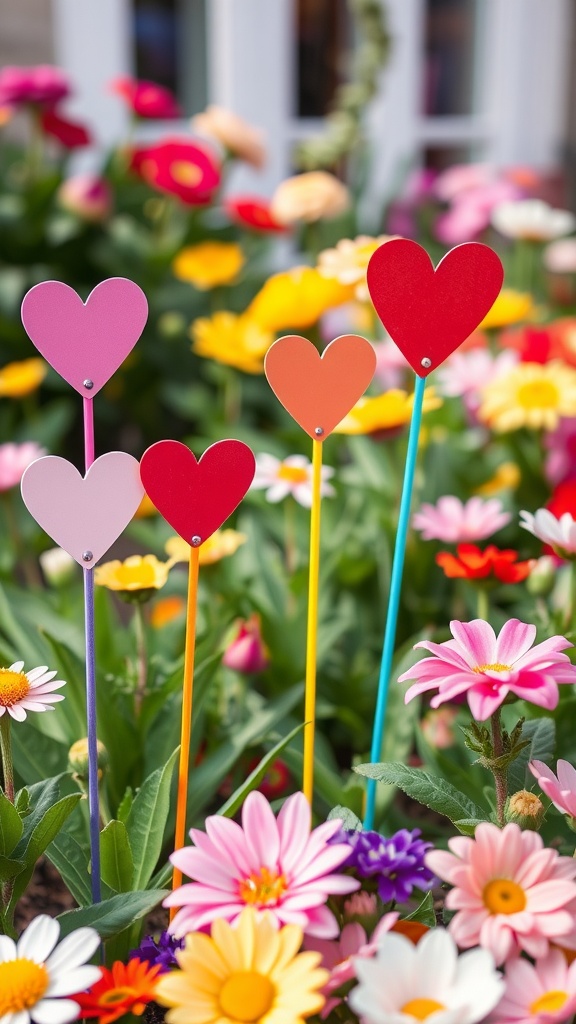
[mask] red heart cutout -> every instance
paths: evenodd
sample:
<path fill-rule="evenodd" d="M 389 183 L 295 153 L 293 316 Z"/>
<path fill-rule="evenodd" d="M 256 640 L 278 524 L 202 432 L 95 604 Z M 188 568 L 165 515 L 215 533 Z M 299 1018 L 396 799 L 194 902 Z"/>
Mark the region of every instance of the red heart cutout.
<path fill-rule="evenodd" d="M 437 367 L 476 329 L 490 309 L 497 297 L 503 282 L 503 267 L 497 254 L 485 244 L 472 242 L 459 245 L 445 255 L 435 270 L 427 251 L 415 242 L 407 239 L 392 239 L 379 247 L 371 257 L 367 272 L 368 287 L 376 311 L 384 326 L 402 353 L 418 375 L 424 377 Z"/>
<path fill-rule="evenodd" d="M 156 442 L 144 452 L 140 465 L 141 480 L 148 495 L 160 513 L 186 542 L 191 543 L 193 537 L 199 537 L 202 544 L 220 527 L 236 508 L 249 488 L 255 474 L 255 458 L 250 448 L 240 440 L 226 439 L 211 445 L 198 460 L 186 445 L 173 439 Z"/>
<path fill-rule="evenodd" d="M 324 440 L 349 412 L 366 390 L 376 369 L 376 354 L 373 346 L 365 338 L 353 335 L 340 336 L 331 342 L 321 355 L 312 343 L 302 336 L 292 335 L 280 338 L 269 349 L 265 358 L 265 372 L 269 383 L 277 398 L 301 427 L 315 440 Z"/>

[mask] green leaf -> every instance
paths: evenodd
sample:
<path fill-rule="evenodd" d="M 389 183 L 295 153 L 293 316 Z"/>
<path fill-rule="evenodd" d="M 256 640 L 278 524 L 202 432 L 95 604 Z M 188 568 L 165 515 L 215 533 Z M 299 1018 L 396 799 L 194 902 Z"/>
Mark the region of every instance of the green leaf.
<path fill-rule="evenodd" d="M 551 718 L 546 717 L 525 722 L 522 729 L 522 739 L 531 741 L 520 753 L 518 757 L 510 766 L 508 772 L 508 789 L 511 794 L 528 787 L 534 783 L 534 779 L 527 766 L 529 761 L 536 759 L 549 763 L 552 759 L 555 746 L 555 721 Z"/>
<path fill-rule="evenodd" d="M 488 820 L 485 818 L 481 819 L 475 818 L 469 818 L 465 819 L 460 819 L 453 822 L 453 823 L 463 835 L 473 836 L 478 825 L 483 821 Z"/>
<path fill-rule="evenodd" d="M 137 920 L 151 912 L 170 892 L 165 889 L 158 889 L 119 894 L 92 906 L 65 912 L 57 918 L 60 925 L 61 938 L 81 927 L 93 927 L 104 940 L 117 934 Z"/>
<path fill-rule="evenodd" d="M 128 786 L 117 809 L 117 819 L 126 823 L 133 803 L 134 797 L 133 791 L 131 787 Z"/>
<path fill-rule="evenodd" d="M 60 873 L 75 900 L 82 906 L 89 906 L 92 902 L 92 896 L 90 884 L 89 858 L 87 853 L 74 837 L 65 831 L 61 831 L 54 839 L 47 849 L 46 853 L 48 857 Z"/>
<path fill-rule="evenodd" d="M 135 798 L 126 822 L 127 833 L 132 851 L 134 866 L 132 881 L 132 889 L 140 889 L 148 883 L 156 867 L 162 848 L 164 833 L 170 805 L 170 792 L 172 776 L 179 750 L 177 747 L 163 768 L 158 769 L 147 778 Z"/>
<path fill-rule="evenodd" d="M 23 822 L 17 809 L 4 793 L 0 789 L 0 856 L 9 856 L 15 848 L 19 841 L 23 831 Z"/>
<path fill-rule="evenodd" d="M 363 827 L 362 821 L 348 808 L 341 805 L 337 805 L 332 809 L 328 815 L 328 820 L 341 819 L 342 823 L 342 828 L 348 831 L 361 831 Z"/>
<path fill-rule="evenodd" d="M 416 921 L 428 926 L 429 927 L 435 927 L 437 922 L 434 907 L 434 900 L 431 892 L 427 892 L 419 905 L 405 920 Z"/>
<path fill-rule="evenodd" d="M 255 789 L 264 777 L 269 767 L 283 750 L 287 747 L 292 740 L 304 728 L 304 723 L 301 723 L 282 739 L 266 754 L 244 782 L 219 809 L 218 814 L 225 816 L 232 817 L 243 803 L 248 794 Z"/>
<path fill-rule="evenodd" d="M 0 856 L 0 884 L 17 876 L 24 867 L 24 863 L 21 861 L 8 858 L 4 856 Z"/>
<path fill-rule="evenodd" d="M 111 820 L 100 834 L 101 866 L 102 879 L 114 890 L 119 893 L 130 891 L 134 868 L 133 857 L 126 826 L 121 820 Z"/>
<path fill-rule="evenodd" d="M 463 819 L 476 818 L 484 821 L 486 817 L 484 810 L 446 781 L 433 775 L 426 770 L 412 768 L 400 763 L 380 764 L 361 764 L 353 770 L 364 776 L 389 784 L 395 785 L 417 802 L 447 817 L 453 822 Z"/>

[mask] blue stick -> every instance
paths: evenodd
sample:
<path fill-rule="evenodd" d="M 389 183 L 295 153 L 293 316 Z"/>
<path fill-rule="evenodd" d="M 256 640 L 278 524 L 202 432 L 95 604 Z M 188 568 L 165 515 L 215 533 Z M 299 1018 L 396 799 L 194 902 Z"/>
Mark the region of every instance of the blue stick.
<path fill-rule="evenodd" d="M 416 375 L 412 415 L 409 433 L 404 476 L 391 575 L 387 617 L 384 638 L 370 758 L 373 764 L 380 760 L 386 715 L 388 692 L 393 659 L 406 544 L 421 421 L 423 401 L 426 378 Z M 368 779 L 366 813 L 364 823 L 365 829 L 372 829 L 374 825 L 377 780 Z"/>
<path fill-rule="evenodd" d="M 88 780 L 89 824 L 91 861 L 91 882 L 93 903 L 101 902 L 100 861 L 100 820 L 98 774 L 97 728 L 96 711 L 95 662 L 94 607 L 94 577 L 93 568 L 85 568 L 84 573 L 84 592 L 86 643 L 86 694 L 89 768 Z"/>

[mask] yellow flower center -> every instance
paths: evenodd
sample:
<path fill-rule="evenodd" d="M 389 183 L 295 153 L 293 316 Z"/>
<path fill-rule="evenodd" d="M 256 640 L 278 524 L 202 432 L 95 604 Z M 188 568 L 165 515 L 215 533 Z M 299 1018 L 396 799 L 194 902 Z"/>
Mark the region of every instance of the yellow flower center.
<path fill-rule="evenodd" d="M 559 391 L 556 385 L 548 380 L 536 380 L 524 384 L 518 389 L 517 396 L 517 400 L 519 405 L 526 409 L 557 409 L 560 397 Z"/>
<path fill-rule="evenodd" d="M 474 667 L 472 671 L 478 674 L 484 673 L 489 671 L 498 672 L 512 671 L 512 666 L 501 663 L 491 663 L 489 664 L 485 664 Z"/>
<path fill-rule="evenodd" d="M 261 867 L 259 872 L 254 872 L 246 879 L 241 882 L 239 888 L 239 896 L 247 905 L 262 906 L 269 906 L 276 905 L 288 887 L 284 875 L 271 872 L 267 867 Z"/>
<path fill-rule="evenodd" d="M 21 958 L 0 963 L 0 1018 L 12 1013 L 18 1013 L 32 1007 L 42 998 L 49 984 L 49 975 L 44 965 L 36 963 L 26 958 Z"/>
<path fill-rule="evenodd" d="M 11 707 L 27 696 L 30 690 L 30 684 L 25 674 L 21 672 L 16 672 L 10 669 L 0 668 L 0 706 L 7 707 Z"/>
<path fill-rule="evenodd" d="M 275 997 L 275 989 L 269 978 L 254 971 L 240 971 L 230 975 L 225 982 L 220 992 L 219 999 L 222 1016 L 243 1022 L 254 1022 L 259 1020 L 270 1011 Z"/>
<path fill-rule="evenodd" d="M 278 469 L 277 475 L 279 479 L 295 484 L 305 483 L 308 479 L 308 471 L 304 468 L 290 465 L 282 464 Z"/>
<path fill-rule="evenodd" d="M 403 1005 L 400 1012 L 414 1017 L 418 1020 L 425 1020 L 434 1012 L 445 1009 L 444 1005 L 434 1000 L 426 998 L 416 998 Z"/>
<path fill-rule="evenodd" d="M 171 165 L 170 170 L 172 178 L 177 183 L 189 187 L 195 187 L 202 179 L 202 171 L 197 165 L 184 161 L 175 160 Z"/>
<path fill-rule="evenodd" d="M 116 987 L 118 988 L 111 989 L 101 995 L 99 999 L 99 1006 L 108 1006 L 115 1005 L 129 999 L 135 999 L 138 994 L 135 989 L 128 987 Z"/>
<path fill-rule="evenodd" d="M 509 915 L 520 912 L 526 908 L 526 894 L 520 885 L 512 880 L 505 879 L 494 879 L 485 886 L 483 892 L 483 903 L 492 914 L 500 914 Z"/>
<path fill-rule="evenodd" d="M 562 1009 L 568 998 L 568 992 L 557 990 L 550 990 L 533 1002 L 529 1007 L 530 1013 L 537 1015 L 538 1014 L 553 1013 Z"/>

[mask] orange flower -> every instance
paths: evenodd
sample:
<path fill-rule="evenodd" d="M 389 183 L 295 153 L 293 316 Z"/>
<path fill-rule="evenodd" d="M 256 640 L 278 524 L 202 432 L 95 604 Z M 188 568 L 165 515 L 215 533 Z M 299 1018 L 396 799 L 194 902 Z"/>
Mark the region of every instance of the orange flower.
<path fill-rule="evenodd" d="M 117 960 L 110 969 L 101 967 L 102 977 L 86 992 L 77 994 L 72 997 L 81 1007 L 80 1018 L 97 1018 L 100 1024 L 110 1024 L 129 1012 L 140 1017 L 149 1002 L 155 999 L 156 986 L 162 967 L 159 963 L 151 967 L 147 961 L 132 959 L 125 965 Z"/>
<path fill-rule="evenodd" d="M 150 613 L 150 623 L 153 628 L 160 629 L 172 622 L 184 613 L 186 604 L 184 598 L 177 595 L 173 595 L 161 599 L 155 603 Z"/>
<path fill-rule="evenodd" d="M 459 544 L 456 556 L 448 552 L 442 552 L 436 555 L 436 563 L 443 569 L 446 576 L 450 578 L 461 578 L 471 580 L 487 578 L 491 576 L 504 583 L 517 583 L 523 581 L 530 573 L 535 563 L 533 559 L 518 563 L 518 553 L 511 549 L 500 549 L 491 544 L 483 550 L 472 544 Z"/>

